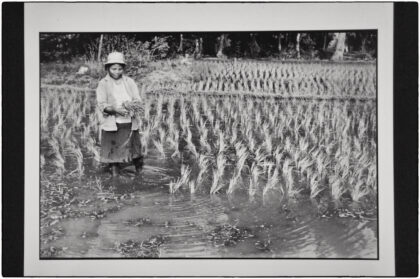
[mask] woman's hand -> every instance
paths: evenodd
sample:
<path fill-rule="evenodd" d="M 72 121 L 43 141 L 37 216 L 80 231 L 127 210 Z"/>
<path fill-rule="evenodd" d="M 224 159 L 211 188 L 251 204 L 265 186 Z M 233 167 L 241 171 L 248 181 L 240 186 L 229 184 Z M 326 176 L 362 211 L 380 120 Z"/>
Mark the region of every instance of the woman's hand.
<path fill-rule="evenodd" d="M 106 113 L 110 115 L 115 115 L 116 113 L 115 109 L 111 106 L 109 106 L 104 109 L 104 113 Z"/>
<path fill-rule="evenodd" d="M 119 108 L 115 109 L 115 112 L 120 115 L 122 116 L 126 116 L 128 115 L 128 111 L 126 109 L 122 108 Z"/>

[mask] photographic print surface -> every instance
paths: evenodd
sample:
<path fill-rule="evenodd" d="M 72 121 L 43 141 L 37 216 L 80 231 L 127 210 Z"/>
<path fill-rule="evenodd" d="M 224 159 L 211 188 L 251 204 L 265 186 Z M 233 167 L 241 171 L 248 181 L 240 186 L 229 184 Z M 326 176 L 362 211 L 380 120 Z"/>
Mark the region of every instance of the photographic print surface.
<path fill-rule="evenodd" d="M 352 259 L 378 259 L 377 82 L 377 30 L 327 30 L 323 31 L 91 33 L 40 33 L 40 258 L 241 258 Z M 109 122 L 114 123 L 116 129 L 110 128 Z"/>

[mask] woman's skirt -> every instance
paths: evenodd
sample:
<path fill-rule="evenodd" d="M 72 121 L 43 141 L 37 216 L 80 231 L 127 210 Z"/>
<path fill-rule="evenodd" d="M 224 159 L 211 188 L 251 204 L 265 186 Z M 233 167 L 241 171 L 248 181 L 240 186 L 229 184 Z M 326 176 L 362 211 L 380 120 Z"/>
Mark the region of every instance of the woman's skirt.
<path fill-rule="evenodd" d="M 106 163 L 131 163 L 133 159 L 141 158 L 141 145 L 140 136 L 138 130 L 134 131 L 131 130 L 131 123 L 117 123 L 118 131 L 106 131 L 102 130 L 101 141 L 101 150 L 100 152 L 101 162 Z"/>

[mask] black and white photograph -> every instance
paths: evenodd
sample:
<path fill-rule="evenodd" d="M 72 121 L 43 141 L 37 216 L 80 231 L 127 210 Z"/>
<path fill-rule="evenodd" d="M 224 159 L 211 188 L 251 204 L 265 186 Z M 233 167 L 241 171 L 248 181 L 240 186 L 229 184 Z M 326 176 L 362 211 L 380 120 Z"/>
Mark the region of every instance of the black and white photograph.
<path fill-rule="evenodd" d="M 267 32 L 75 33 L 40 33 L 41 88 L 40 127 L 40 211 L 40 258 L 93 258 L 97 257 L 140 258 L 377 258 L 377 210 L 376 30 L 330 31 L 276 31 Z"/>
<path fill-rule="evenodd" d="M 392 161 L 385 156 L 393 137 L 385 127 L 392 117 L 392 67 L 386 59 L 392 37 L 385 19 L 391 10 L 385 5 L 318 4 L 162 3 L 78 3 L 28 4 L 26 40 L 33 41 L 34 49 L 26 48 L 29 65 L 25 70 L 27 97 L 25 102 L 31 124 L 26 127 L 33 140 L 26 145 L 26 169 L 32 173 L 25 177 L 27 203 L 25 218 L 25 247 L 32 247 L 25 259 L 33 275 L 81 275 L 76 266 L 86 264 L 87 275 L 162 275 L 172 270 L 172 275 L 272 275 L 274 266 L 290 268 L 284 275 L 344 275 L 391 274 L 393 266 L 379 267 L 392 261 L 393 213 Z M 247 273 L 240 268 L 255 262 L 260 273 Z M 318 264 L 313 273 L 301 270 L 302 264 Z M 55 272 L 46 268 L 53 263 L 63 267 Z M 89 265 L 111 270 L 105 274 Z M 125 271 L 116 267 L 120 264 L 131 267 Z M 335 264 L 336 272 L 324 268 Z M 38 19 L 37 27 L 28 25 Z"/>

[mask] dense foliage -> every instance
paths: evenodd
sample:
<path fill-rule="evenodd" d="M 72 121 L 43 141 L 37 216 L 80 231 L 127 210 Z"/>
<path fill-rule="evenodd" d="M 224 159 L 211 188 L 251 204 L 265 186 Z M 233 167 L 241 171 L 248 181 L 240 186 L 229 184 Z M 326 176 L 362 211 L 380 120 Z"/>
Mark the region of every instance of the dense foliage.
<path fill-rule="evenodd" d="M 83 55 L 86 59 L 97 60 L 101 36 L 102 42 L 100 59 L 104 59 L 106 54 L 113 50 L 118 50 L 128 54 L 143 57 L 156 59 L 167 58 L 187 54 L 199 58 L 203 56 L 265 58 L 263 57 L 296 58 L 310 59 L 319 58 L 330 58 L 335 46 L 335 33 L 326 31 L 302 32 L 229 32 L 225 33 L 215 32 L 198 33 L 194 32 L 179 33 L 175 32 L 167 33 L 108 33 L 104 34 L 96 33 L 44 33 L 40 34 L 41 54 L 41 62 L 61 60 L 66 61 Z M 376 31 L 363 30 L 363 31 L 346 32 L 346 53 L 361 58 L 371 58 L 376 56 L 376 41 L 377 35 Z"/>

